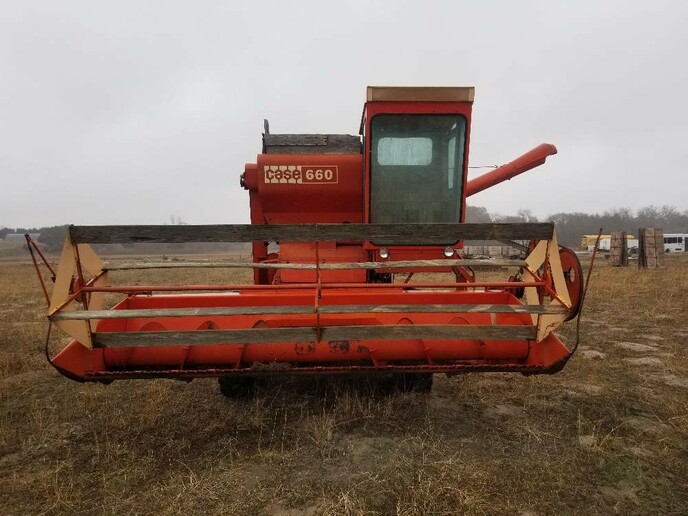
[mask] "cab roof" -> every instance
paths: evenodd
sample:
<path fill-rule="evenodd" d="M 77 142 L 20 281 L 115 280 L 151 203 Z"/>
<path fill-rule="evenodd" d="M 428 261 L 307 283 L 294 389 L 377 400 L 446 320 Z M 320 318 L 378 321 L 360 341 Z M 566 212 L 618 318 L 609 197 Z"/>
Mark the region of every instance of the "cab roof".
<path fill-rule="evenodd" d="M 367 102 L 380 101 L 420 101 L 443 102 L 473 102 L 475 93 L 475 87 L 407 87 L 385 86 L 367 86 Z"/>

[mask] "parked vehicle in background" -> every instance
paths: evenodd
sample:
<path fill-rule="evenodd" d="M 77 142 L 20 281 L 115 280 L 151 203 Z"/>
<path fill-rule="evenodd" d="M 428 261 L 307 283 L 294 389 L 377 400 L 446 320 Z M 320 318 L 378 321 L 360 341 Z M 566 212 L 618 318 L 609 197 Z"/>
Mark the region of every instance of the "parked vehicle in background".
<path fill-rule="evenodd" d="M 666 253 L 675 252 L 687 252 L 688 233 L 683 233 L 681 234 L 664 234 L 664 249 Z"/>

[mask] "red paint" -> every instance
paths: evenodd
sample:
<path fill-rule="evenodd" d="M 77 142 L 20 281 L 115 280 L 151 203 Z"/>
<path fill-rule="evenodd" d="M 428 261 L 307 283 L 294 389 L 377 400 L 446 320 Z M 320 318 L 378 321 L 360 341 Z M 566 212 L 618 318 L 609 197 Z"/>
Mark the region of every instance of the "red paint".
<path fill-rule="evenodd" d="M 252 223 L 265 224 L 314 223 L 362 223 L 362 156 L 357 154 L 349 155 L 325 155 L 265 154 L 258 156 L 256 169 L 246 169 L 246 176 L 256 175 L 249 179 L 256 190 L 249 189 L 249 193 L 259 200 L 261 220 L 254 220 L 252 212 Z M 266 175 L 282 174 L 281 183 L 266 182 Z M 325 176 L 327 171 L 331 172 L 333 181 L 328 181 Z M 300 175 L 300 184 L 293 178 L 296 174 Z M 317 182 L 316 174 L 322 175 L 322 182 Z M 287 169 L 273 171 L 274 167 Z M 290 179 L 285 178 L 287 174 L 292 175 Z"/>

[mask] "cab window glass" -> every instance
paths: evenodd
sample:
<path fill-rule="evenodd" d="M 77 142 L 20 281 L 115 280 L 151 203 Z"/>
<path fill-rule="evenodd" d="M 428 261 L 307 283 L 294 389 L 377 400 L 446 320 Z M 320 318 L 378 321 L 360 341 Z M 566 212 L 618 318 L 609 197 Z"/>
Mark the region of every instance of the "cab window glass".
<path fill-rule="evenodd" d="M 371 197 L 371 222 L 384 223 L 411 223 L 459 222 L 461 217 L 466 121 L 462 115 L 376 115 L 371 122 Z"/>

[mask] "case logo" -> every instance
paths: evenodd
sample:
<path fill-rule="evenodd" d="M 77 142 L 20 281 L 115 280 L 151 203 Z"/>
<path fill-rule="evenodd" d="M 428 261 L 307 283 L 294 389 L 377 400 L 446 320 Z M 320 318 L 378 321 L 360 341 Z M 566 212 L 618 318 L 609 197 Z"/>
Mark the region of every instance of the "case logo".
<path fill-rule="evenodd" d="M 264 165 L 264 182 L 267 184 L 315 184 L 338 183 L 338 166 L 334 165 L 315 165 L 311 166 L 295 165 Z"/>

